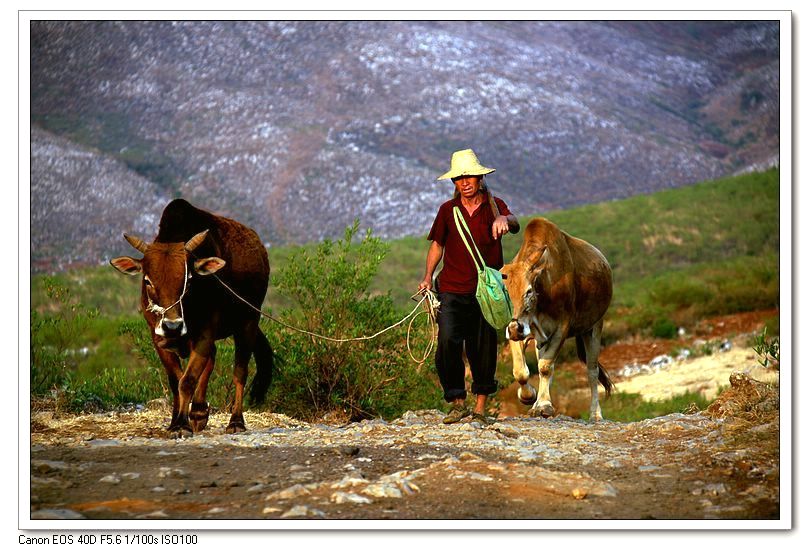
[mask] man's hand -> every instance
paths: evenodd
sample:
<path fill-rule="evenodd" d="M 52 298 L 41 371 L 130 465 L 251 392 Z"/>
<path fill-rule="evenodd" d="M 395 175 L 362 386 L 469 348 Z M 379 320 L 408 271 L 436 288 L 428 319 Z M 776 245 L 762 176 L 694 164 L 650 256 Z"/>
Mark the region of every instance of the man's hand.
<path fill-rule="evenodd" d="M 421 282 L 420 283 L 418 288 L 419 292 L 423 292 L 425 290 L 431 290 L 432 288 L 432 282 L 430 278 L 426 278 Z"/>
<path fill-rule="evenodd" d="M 492 234 L 494 239 L 496 240 L 509 231 L 509 225 L 508 220 L 506 216 L 499 215 L 493 223 L 492 230 Z"/>

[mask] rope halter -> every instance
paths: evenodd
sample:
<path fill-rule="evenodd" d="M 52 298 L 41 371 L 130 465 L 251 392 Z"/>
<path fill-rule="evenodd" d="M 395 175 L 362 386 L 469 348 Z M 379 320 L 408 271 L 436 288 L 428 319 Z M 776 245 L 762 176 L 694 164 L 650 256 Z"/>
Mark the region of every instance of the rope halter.
<path fill-rule="evenodd" d="M 178 299 L 172 304 L 164 308 L 154 303 L 151 299 L 147 297 L 148 303 L 146 310 L 159 316 L 159 317 L 156 327 L 161 327 L 167 312 L 178 304 L 180 305 L 181 317 L 184 320 L 184 313 L 182 301 L 188 289 L 188 282 L 191 278 L 188 272 L 188 264 L 187 260 L 184 264 L 184 281 L 182 293 Z M 181 331 L 181 337 L 187 333 L 187 325 L 184 321 Z"/>

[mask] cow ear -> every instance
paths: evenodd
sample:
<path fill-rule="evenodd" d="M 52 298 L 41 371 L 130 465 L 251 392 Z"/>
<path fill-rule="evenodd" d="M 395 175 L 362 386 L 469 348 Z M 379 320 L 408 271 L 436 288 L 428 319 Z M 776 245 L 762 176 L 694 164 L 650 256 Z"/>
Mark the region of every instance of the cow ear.
<path fill-rule="evenodd" d="M 542 269 L 546 257 L 546 253 L 548 249 L 547 245 L 541 248 L 536 250 L 531 253 L 527 259 L 527 263 L 529 266 L 530 271 L 537 271 Z"/>
<path fill-rule="evenodd" d="M 142 261 L 129 257 L 125 256 L 111 259 L 110 264 L 122 273 L 133 276 L 142 272 Z"/>
<path fill-rule="evenodd" d="M 216 257 L 210 257 L 194 261 L 194 269 L 197 274 L 202 275 L 209 275 L 216 272 L 226 265 L 226 262 L 220 258 Z"/>

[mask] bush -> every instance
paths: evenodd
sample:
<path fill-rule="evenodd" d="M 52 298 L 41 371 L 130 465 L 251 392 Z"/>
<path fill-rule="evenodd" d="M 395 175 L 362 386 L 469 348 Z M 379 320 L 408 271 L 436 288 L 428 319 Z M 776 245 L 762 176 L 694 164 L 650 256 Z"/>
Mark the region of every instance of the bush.
<path fill-rule="evenodd" d="M 69 288 L 61 285 L 51 278 L 43 278 L 42 283 L 49 302 L 50 313 L 46 314 L 31 310 L 30 372 L 31 394 L 36 395 L 43 395 L 65 384 L 75 371 L 83 355 L 87 353 L 86 349 L 77 347 L 81 337 L 92 320 L 98 316 L 98 310 L 85 307 L 73 298 Z"/>
<path fill-rule="evenodd" d="M 767 325 L 761 333 L 754 338 L 753 349 L 758 356 L 758 361 L 763 368 L 767 368 L 770 366 L 774 368 L 778 368 L 780 354 L 779 350 L 780 344 L 779 337 L 769 338 L 767 335 Z"/>
<path fill-rule="evenodd" d="M 269 393 L 269 403 L 272 410 L 307 420 L 331 415 L 353 420 L 378 416 L 392 418 L 410 409 L 431 408 L 441 405 L 441 392 L 435 375 L 429 369 L 417 367 L 408 354 L 406 347 L 406 323 L 371 340 L 355 342 L 337 343 L 262 323 L 278 357 L 276 374 Z M 370 296 L 368 287 L 387 251 L 387 246 L 368 231 L 360 243 L 354 243 L 360 225 L 356 221 L 339 241 L 326 240 L 315 249 L 301 248 L 291 256 L 272 278 L 276 290 L 290 299 L 298 307 L 281 312 L 283 322 L 318 334 L 337 339 L 370 335 L 401 320 L 405 312 L 395 310 L 390 294 Z"/>
<path fill-rule="evenodd" d="M 652 330 L 653 336 L 658 338 L 673 339 L 677 334 L 678 328 L 673 322 L 668 319 L 658 319 L 653 323 Z"/>

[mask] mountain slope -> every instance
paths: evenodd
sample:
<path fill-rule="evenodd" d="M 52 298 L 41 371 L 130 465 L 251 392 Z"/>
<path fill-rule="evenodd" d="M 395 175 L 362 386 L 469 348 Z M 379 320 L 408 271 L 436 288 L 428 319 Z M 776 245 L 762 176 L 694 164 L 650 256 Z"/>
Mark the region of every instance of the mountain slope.
<path fill-rule="evenodd" d="M 268 244 L 298 243 L 338 235 L 355 217 L 386 239 L 426 232 L 438 205 L 449 196 L 452 186 L 434 179 L 447 168 L 451 151 L 473 146 L 485 164 L 498 168 L 488 182 L 519 215 L 618 198 L 698 181 L 778 161 L 778 24 L 774 22 L 435 22 L 431 21 L 229 22 L 33 22 L 31 28 L 31 103 L 34 142 L 52 140 L 39 127 L 71 141 L 76 150 L 93 151 L 102 166 L 114 159 L 152 183 L 144 200 L 131 202 L 129 216 L 117 217 L 108 235 L 136 229 L 150 238 L 156 228 L 125 226 L 140 215 L 160 216 L 155 197 L 182 196 L 201 206 L 253 225 Z M 32 227 L 32 244 L 59 238 L 42 182 L 60 180 L 59 188 L 105 200 L 93 190 L 105 185 L 92 174 L 58 174 L 51 168 L 57 161 L 44 152 L 32 158 L 32 210 L 41 214 Z M 75 257 L 84 231 L 99 233 L 79 223 L 59 245 L 63 257 L 31 247 L 39 268 L 54 268 Z M 82 245 L 92 259 L 101 259 L 110 242 Z"/>

